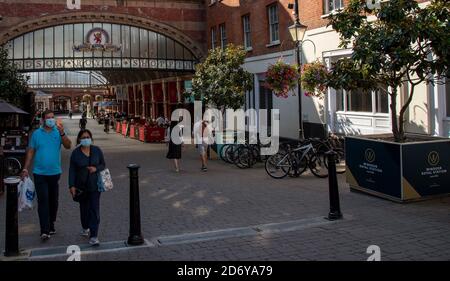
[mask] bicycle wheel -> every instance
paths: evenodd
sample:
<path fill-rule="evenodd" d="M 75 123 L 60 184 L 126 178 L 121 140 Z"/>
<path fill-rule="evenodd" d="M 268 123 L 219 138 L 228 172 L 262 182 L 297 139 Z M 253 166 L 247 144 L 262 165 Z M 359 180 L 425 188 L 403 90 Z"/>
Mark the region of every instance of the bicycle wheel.
<path fill-rule="evenodd" d="M 7 157 L 4 161 L 4 170 L 5 176 L 19 176 L 22 170 L 22 165 L 18 159 L 14 157 Z"/>
<path fill-rule="evenodd" d="M 253 145 L 254 146 L 250 146 L 250 148 L 251 154 L 250 152 L 251 157 L 250 160 L 251 160 L 249 164 L 250 164 L 250 167 L 254 166 L 257 162 L 261 162 L 261 157 L 259 148 L 257 146 Z"/>
<path fill-rule="evenodd" d="M 226 144 L 222 146 L 219 151 L 219 156 L 221 160 L 227 162 L 226 154 L 225 151 L 226 153 L 226 148 L 230 146 L 230 144 Z"/>
<path fill-rule="evenodd" d="M 251 155 L 250 150 L 249 148 L 245 146 L 242 146 L 237 149 L 237 152 L 235 164 L 237 167 L 242 169 L 249 168 L 251 164 Z"/>
<path fill-rule="evenodd" d="M 273 178 L 278 179 L 280 179 L 286 177 L 291 169 L 291 162 L 289 159 L 288 155 L 284 154 L 280 154 L 278 153 L 273 155 L 269 156 L 265 163 L 265 169 L 268 175 Z"/>
<path fill-rule="evenodd" d="M 225 150 L 225 161 L 230 164 L 234 164 L 235 160 L 234 156 L 236 148 L 234 147 L 237 145 L 229 145 Z"/>
<path fill-rule="evenodd" d="M 315 176 L 320 178 L 324 178 L 328 177 L 328 168 L 324 159 L 324 154 L 318 154 L 316 153 L 311 156 L 309 160 L 309 165 L 308 165 L 311 171 Z"/>
<path fill-rule="evenodd" d="M 293 168 L 289 171 L 289 176 L 292 177 L 298 177 L 305 172 L 305 171 L 308 167 L 308 160 L 306 157 L 300 158 L 299 152 L 296 152 L 295 157 L 293 161 L 295 161 L 296 162 L 292 163 Z"/>

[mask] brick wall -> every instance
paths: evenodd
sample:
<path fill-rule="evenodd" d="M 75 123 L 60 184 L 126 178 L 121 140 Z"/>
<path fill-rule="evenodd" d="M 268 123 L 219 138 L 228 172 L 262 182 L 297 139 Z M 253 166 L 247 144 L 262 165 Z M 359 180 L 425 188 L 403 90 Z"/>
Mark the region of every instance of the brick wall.
<path fill-rule="evenodd" d="M 294 45 L 287 28 L 294 23 L 293 10 L 288 10 L 288 3 L 294 3 L 294 0 L 227 0 L 217 1 L 213 4 L 210 4 L 210 0 L 206 0 L 207 28 L 207 33 L 206 37 L 208 49 L 211 47 L 211 28 L 216 27 L 218 32 L 218 24 L 226 23 L 227 41 L 238 45 L 243 45 L 243 37 L 242 16 L 246 14 L 250 14 L 252 45 L 253 50 L 248 53 L 248 56 L 257 56 L 287 50 L 292 49 Z M 308 30 L 326 26 L 328 22 L 323 16 L 323 0 L 299 0 L 300 22 L 308 26 Z M 267 6 L 276 2 L 279 9 L 279 15 L 280 45 L 268 47 L 269 39 Z M 220 47 L 220 35 L 217 31 L 217 40 Z M 418 2 L 426 2 L 429 0 L 418 0 Z M 349 0 L 344 0 L 345 6 Z"/>
<path fill-rule="evenodd" d="M 243 35 L 242 16 L 248 14 L 250 15 L 252 47 L 253 50 L 249 52 L 249 56 L 253 56 L 277 52 L 284 50 L 292 49 L 293 45 L 287 27 L 293 23 L 292 11 L 287 8 L 288 4 L 292 1 L 286 0 L 275 1 L 273 0 L 260 0 L 256 1 L 248 0 L 224 0 L 211 5 L 208 4 L 207 13 L 207 29 L 208 33 L 207 37 L 208 47 L 211 47 L 211 28 L 216 27 L 217 31 L 217 40 L 220 46 L 220 36 L 218 28 L 219 24 L 225 23 L 228 43 L 233 43 L 239 45 L 243 45 Z M 268 27 L 268 15 L 267 6 L 275 3 L 278 5 L 279 17 L 279 28 L 280 44 L 275 46 L 267 47 L 270 42 L 270 37 Z"/>
<path fill-rule="evenodd" d="M 0 14 L 3 18 L 0 22 L 0 33 L 12 28 L 16 25 L 31 20 L 35 20 L 41 17 L 52 15 L 78 12 L 109 13 L 129 15 L 143 17 L 167 24 L 180 30 L 192 39 L 200 43 L 205 42 L 205 11 L 204 0 L 141 0 L 129 1 L 81 0 L 81 10 L 69 10 L 66 6 L 66 0 L 46 0 L 42 1 L 30 0 L 22 1 L 0 1 Z"/>

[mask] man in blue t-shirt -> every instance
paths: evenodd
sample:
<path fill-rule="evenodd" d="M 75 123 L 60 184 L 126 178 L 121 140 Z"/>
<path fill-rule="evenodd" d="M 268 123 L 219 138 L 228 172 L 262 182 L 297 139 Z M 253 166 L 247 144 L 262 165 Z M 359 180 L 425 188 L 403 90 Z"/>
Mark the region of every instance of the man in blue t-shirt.
<path fill-rule="evenodd" d="M 59 179 L 62 172 L 61 165 L 61 144 L 67 149 L 71 148 L 71 140 L 66 136 L 63 125 L 55 120 L 54 113 L 49 110 L 42 113 L 43 122 L 42 126 L 33 132 L 27 153 L 24 168 L 22 172 L 22 177 L 26 177 L 30 175 L 28 170 L 33 160 L 33 171 L 34 180 L 38 201 L 38 211 L 40 223 L 41 235 L 41 240 L 47 240 L 52 235 L 56 233 L 55 227 L 55 223 L 57 215 L 58 205 L 58 199 Z"/>

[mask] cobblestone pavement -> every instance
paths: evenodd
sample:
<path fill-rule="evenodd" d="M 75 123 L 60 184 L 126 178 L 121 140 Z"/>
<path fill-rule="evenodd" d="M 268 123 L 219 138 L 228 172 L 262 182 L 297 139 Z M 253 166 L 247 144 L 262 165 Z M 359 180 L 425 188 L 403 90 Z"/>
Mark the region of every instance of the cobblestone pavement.
<path fill-rule="evenodd" d="M 183 154 L 182 171 L 177 175 L 165 158 L 166 144 L 147 144 L 126 138 L 113 132 L 107 135 L 95 121 L 89 119 L 88 128 L 93 130 L 95 143 L 103 149 L 107 165 L 112 172 L 115 189 L 101 196 L 101 222 L 99 238 L 104 242 L 126 240 L 128 235 L 129 186 L 127 164 L 140 163 L 140 192 L 142 227 L 144 237 L 149 240 L 167 236 L 244 227 L 297 220 L 324 217 L 328 212 L 328 181 L 306 174 L 298 179 L 273 180 L 267 176 L 262 165 L 253 169 L 242 170 L 213 159 L 206 174 L 200 170 L 200 162 L 193 146 L 188 146 Z M 341 205 L 345 218 L 340 221 L 288 231 L 261 233 L 197 242 L 88 254 L 82 256 L 82 260 L 367 260 L 366 248 L 370 245 L 378 245 L 381 249 L 381 260 L 450 260 L 450 197 L 406 204 L 400 204 L 359 193 L 350 192 L 343 176 L 339 176 Z M 67 187 L 67 175 L 65 171 L 60 182 L 60 208 L 56 225 L 58 233 L 45 243 L 40 242 L 37 210 L 25 211 L 19 214 L 20 247 L 25 249 L 43 248 L 87 243 L 78 234 L 80 229 L 78 205 L 70 199 Z M 4 195 L 0 200 L 0 251 L 4 248 L 5 199 Z M 77 132 L 78 120 L 64 119 L 64 123 L 73 141 Z M 63 170 L 67 171 L 70 151 L 64 151 L 62 156 Z M 63 257 L 54 257 L 50 260 L 66 259 Z"/>

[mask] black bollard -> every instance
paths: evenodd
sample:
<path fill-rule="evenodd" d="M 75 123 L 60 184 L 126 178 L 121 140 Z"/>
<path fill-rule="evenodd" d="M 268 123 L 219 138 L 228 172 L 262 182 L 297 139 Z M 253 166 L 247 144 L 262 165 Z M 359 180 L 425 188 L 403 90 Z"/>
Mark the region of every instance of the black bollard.
<path fill-rule="evenodd" d="M 20 177 L 7 177 L 4 181 L 7 191 L 6 212 L 5 243 L 5 247 L 4 256 L 8 257 L 17 256 L 21 253 L 19 251 L 18 228 L 18 185 L 20 181 Z"/>
<path fill-rule="evenodd" d="M 328 218 L 330 220 L 335 220 L 342 219 L 342 214 L 340 209 L 339 194 L 337 177 L 336 168 L 336 157 L 337 153 L 333 151 L 327 152 L 328 163 L 329 185 L 330 213 L 329 211 Z"/>
<path fill-rule="evenodd" d="M 2 147 L 0 144 L 0 195 L 1 197 L 4 193 L 4 183 L 2 179 L 4 178 L 4 163 L 5 163 L 3 155 Z"/>
<path fill-rule="evenodd" d="M 138 169 L 139 171 L 140 166 L 136 164 L 131 164 L 127 166 L 130 172 L 130 227 L 129 231 L 128 244 L 133 246 L 142 245 L 144 242 L 141 231 L 140 207 L 139 192 Z"/>

